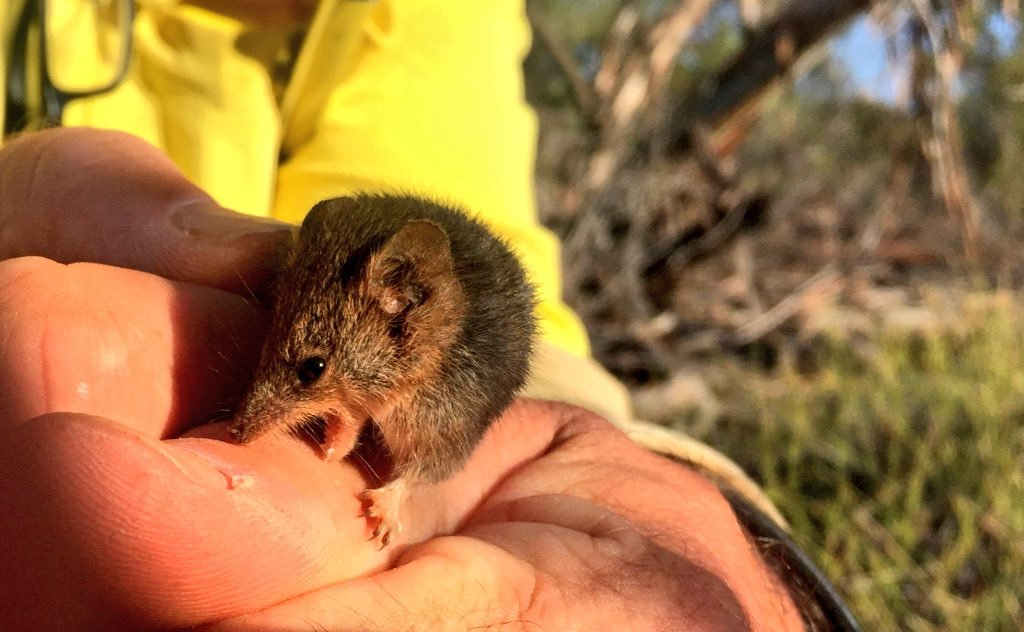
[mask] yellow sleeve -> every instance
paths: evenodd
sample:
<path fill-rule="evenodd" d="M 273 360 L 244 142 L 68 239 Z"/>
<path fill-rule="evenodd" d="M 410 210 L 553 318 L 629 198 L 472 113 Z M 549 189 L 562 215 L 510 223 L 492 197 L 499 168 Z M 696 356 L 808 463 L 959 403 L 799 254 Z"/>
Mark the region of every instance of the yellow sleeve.
<path fill-rule="evenodd" d="M 538 224 L 534 200 L 533 177 L 536 120 L 523 98 L 521 63 L 530 40 L 521 0 L 382 0 L 366 21 L 349 70 L 331 86 L 309 134 L 283 147 L 287 159 L 279 170 L 273 215 L 297 222 L 317 200 L 357 191 L 400 191 L 416 193 L 459 204 L 486 222 L 518 251 L 539 291 L 542 338 L 576 355 L 585 356 L 589 348 L 582 325 L 561 300 L 559 244 L 554 236 Z M 324 77 L 338 75 L 324 68 Z"/>

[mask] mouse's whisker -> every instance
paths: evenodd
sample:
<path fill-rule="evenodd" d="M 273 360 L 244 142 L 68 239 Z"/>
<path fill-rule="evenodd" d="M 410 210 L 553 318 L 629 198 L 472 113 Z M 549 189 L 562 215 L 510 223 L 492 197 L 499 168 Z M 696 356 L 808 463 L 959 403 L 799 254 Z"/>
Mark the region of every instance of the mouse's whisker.
<path fill-rule="evenodd" d="M 380 478 L 373 465 L 369 460 L 358 451 L 353 451 L 351 454 L 359 463 L 362 468 L 366 470 L 369 474 L 375 478 Z"/>
<path fill-rule="evenodd" d="M 291 427 L 291 434 L 297 438 L 311 443 L 317 446 L 323 446 L 326 430 L 326 420 L 321 416 L 310 413 L 303 413 Z"/>
<path fill-rule="evenodd" d="M 243 275 L 237 269 L 235 273 L 244 288 L 253 301 L 250 302 L 249 298 L 243 295 L 240 295 L 248 306 L 254 309 L 258 308 L 259 304 L 259 299 L 253 290 L 246 281 Z"/>
<path fill-rule="evenodd" d="M 233 409 L 227 408 L 219 408 L 210 412 L 204 423 L 205 424 L 213 423 L 225 419 L 232 417 L 234 413 Z"/>

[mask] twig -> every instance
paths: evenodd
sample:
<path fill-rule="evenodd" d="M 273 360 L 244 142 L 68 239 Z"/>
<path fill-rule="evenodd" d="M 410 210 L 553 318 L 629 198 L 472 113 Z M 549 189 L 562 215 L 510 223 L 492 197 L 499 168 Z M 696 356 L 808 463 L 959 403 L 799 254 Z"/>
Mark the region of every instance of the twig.
<path fill-rule="evenodd" d="M 836 281 L 840 276 L 840 270 L 838 265 L 830 262 L 811 277 L 802 283 L 798 289 L 763 313 L 737 329 L 731 341 L 738 346 L 749 344 L 763 337 L 783 324 L 799 312 L 806 297 L 811 294 Z"/>
<path fill-rule="evenodd" d="M 952 85 L 955 81 L 959 66 L 955 50 L 951 46 L 949 29 L 941 24 L 928 0 L 913 0 L 913 5 L 922 34 L 928 40 L 931 56 L 932 91 L 919 90 L 916 96 L 926 102 L 931 115 L 927 130 L 922 140 L 923 150 L 932 170 L 934 184 L 948 211 L 955 219 L 960 227 L 965 257 L 972 263 L 977 263 L 978 253 L 980 207 L 973 194 L 963 159 L 963 150 L 952 97 Z M 915 43 L 915 57 L 919 59 L 927 57 L 921 48 L 920 38 Z M 923 72 L 922 64 L 918 64 L 915 72 Z M 918 77 L 917 86 L 924 82 Z"/>
<path fill-rule="evenodd" d="M 594 82 L 595 90 L 602 100 L 601 109 L 606 109 L 607 105 L 621 78 L 622 66 L 627 55 L 629 46 L 639 22 L 639 14 L 629 1 L 622 1 L 607 36 L 607 40 L 602 51 L 602 62 L 595 76 Z"/>
<path fill-rule="evenodd" d="M 639 137 L 649 131 L 656 114 L 662 110 L 665 88 L 681 48 L 713 4 L 713 0 L 692 0 L 673 3 L 646 32 L 638 32 L 639 16 L 634 7 L 625 6 L 615 20 L 604 55 L 604 60 L 595 80 L 596 93 L 604 99 L 600 105 L 601 142 L 590 163 L 584 182 L 585 189 L 592 193 L 606 185 L 634 153 Z"/>
<path fill-rule="evenodd" d="M 701 256 L 711 252 L 720 246 L 736 233 L 751 207 L 747 200 L 743 200 L 731 206 L 718 222 L 700 236 L 685 243 L 692 238 L 688 235 L 679 235 L 667 243 L 656 245 L 650 249 L 650 253 L 643 264 L 644 274 L 649 274 L 656 268 L 664 264 L 679 269 Z"/>
<path fill-rule="evenodd" d="M 648 96 L 656 101 L 660 99 L 667 79 L 684 44 L 699 23 L 715 3 L 711 0 L 690 0 L 685 2 L 679 2 L 674 10 L 667 12 L 651 30 L 648 42 L 650 50 L 649 66 L 651 70 L 651 86 L 648 91 Z"/>
<path fill-rule="evenodd" d="M 546 17 L 541 12 L 533 3 L 527 3 L 527 16 L 534 34 L 538 41 L 547 49 L 569 86 L 573 98 L 581 114 L 588 124 L 593 127 L 599 127 L 599 121 L 597 103 L 597 97 L 591 85 L 584 80 L 572 55 L 563 42 L 548 25 Z"/>

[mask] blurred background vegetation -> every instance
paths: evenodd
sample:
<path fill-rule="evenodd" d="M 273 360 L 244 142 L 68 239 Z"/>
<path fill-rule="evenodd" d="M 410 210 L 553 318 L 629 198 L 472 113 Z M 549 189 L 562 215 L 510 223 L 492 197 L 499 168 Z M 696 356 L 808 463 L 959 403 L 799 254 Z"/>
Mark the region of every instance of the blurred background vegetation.
<path fill-rule="evenodd" d="M 638 415 L 684 430 L 731 455 L 766 488 L 790 522 L 795 536 L 826 569 L 868 630 L 1024 630 L 1024 323 L 1019 292 L 1024 276 L 1024 59 L 1017 0 L 529 0 L 535 42 L 526 64 L 528 95 L 542 122 L 537 184 L 542 217 L 563 239 L 567 299 L 586 321 L 596 357 L 631 387 Z"/>

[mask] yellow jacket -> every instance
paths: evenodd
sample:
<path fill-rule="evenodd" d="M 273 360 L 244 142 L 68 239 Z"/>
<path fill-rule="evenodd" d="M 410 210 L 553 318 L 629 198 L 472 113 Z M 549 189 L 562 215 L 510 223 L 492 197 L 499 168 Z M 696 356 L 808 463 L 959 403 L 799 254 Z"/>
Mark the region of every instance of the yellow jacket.
<path fill-rule="evenodd" d="M 560 299 L 558 243 L 537 221 L 532 183 L 536 120 L 524 101 L 520 64 L 530 39 L 520 0 L 321 0 L 297 55 L 292 53 L 295 30 L 258 28 L 171 0 L 140 0 L 133 31 L 133 55 L 128 77 L 111 93 L 69 103 L 62 124 L 117 129 L 137 135 L 166 152 L 191 180 L 228 208 L 298 223 L 315 201 L 352 192 L 398 190 L 452 201 L 478 215 L 517 249 L 539 290 L 543 339 L 579 357 L 589 349 L 582 325 Z M 22 0 L 9 3 L 4 22 L 6 43 Z M 56 52 L 74 56 L 73 46 Z"/>

